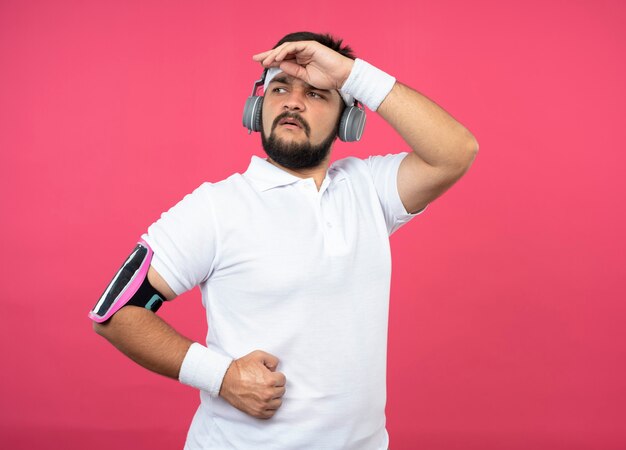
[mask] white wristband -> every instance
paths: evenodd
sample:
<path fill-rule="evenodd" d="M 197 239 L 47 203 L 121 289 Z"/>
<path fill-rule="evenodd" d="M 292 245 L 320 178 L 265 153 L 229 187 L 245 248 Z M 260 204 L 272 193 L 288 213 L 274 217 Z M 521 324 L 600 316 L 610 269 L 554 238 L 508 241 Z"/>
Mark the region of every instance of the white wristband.
<path fill-rule="evenodd" d="M 207 392 L 213 397 L 217 397 L 219 393 L 224 376 L 233 359 L 199 344 L 194 342 L 189 348 L 182 364 L 179 375 L 179 381 L 183 384 L 188 385 Z"/>
<path fill-rule="evenodd" d="M 349 76 L 340 90 L 345 93 L 351 95 L 371 110 L 376 111 L 382 102 L 392 89 L 396 81 L 394 77 L 366 62 L 357 58 L 354 62 L 354 64 Z"/>

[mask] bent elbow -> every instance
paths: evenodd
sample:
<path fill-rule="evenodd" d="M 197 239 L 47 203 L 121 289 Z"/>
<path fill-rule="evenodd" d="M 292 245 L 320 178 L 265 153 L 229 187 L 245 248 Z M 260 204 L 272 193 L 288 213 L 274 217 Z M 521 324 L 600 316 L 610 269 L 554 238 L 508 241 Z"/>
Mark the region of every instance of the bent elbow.
<path fill-rule="evenodd" d="M 457 180 L 463 176 L 469 169 L 473 163 L 478 153 L 478 142 L 470 133 L 469 136 L 463 143 L 458 145 L 458 149 L 454 161 L 448 166 L 452 179 Z"/>
<path fill-rule="evenodd" d="M 469 169 L 476 157 L 479 149 L 479 145 L 475 137 L 470 133 L 466 145 L 465 143 L 464 160 L 464 170 Z"/>
<path fill-rule="evenodd" d="M 107 327 L 106 327 L 105 323 L 100 323 L 93 321 L 92 320 L 92 325 L 93 331 L 97 334 L 103 337 L 106 330 Z"/>
<path fill-rule="evenodd" d="M 466 140 L 465 149 L 466 147 L 466 152 L 469 156 L 470 154 L 470 159 L 473 160 L 478 152 L 479 148 L 479 145 L 477 140 L 474 135 L 470 132 L 466 130 L 467 135 Z"/>
<path fill-rule="evenodd" d="M 472 135 L 472 138 L 471 143 L 472 141 L 471 148 L 474 155 L 475 157 L 479 150 L 479 144 L 476 138 Z"/>

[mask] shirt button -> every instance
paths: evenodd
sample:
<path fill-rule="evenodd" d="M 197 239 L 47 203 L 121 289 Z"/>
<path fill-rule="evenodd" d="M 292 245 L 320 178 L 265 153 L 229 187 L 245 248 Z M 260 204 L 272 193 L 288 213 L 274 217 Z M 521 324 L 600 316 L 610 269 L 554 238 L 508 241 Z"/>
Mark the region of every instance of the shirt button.
<path fill-rule="evenodd" d="M 327 227 L 332 228 L 332 224 L 330 222 L 326 222 Z"/>

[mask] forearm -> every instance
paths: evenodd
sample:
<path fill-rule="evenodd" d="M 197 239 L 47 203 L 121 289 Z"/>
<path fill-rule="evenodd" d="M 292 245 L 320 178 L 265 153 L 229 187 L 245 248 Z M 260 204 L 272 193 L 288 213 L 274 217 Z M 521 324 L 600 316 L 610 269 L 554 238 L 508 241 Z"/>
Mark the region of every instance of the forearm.
<path fill-rule="evenodd" d="M 119 350 L 134 361 L 147 369 L 174 379 L 178 379 L 181 366 L 187 352 L 193 342 L 180 334 L 152 312 L 144 308 L 132 306 L 126 306 L 119 310 L 110 320 L 103 324 L 94 323 L 94 330 L 109 341 Z"/>
<path fill-rule="evenodd" d="M 471 163 L 478 148 L 476 140 L 468 130 L 437 104 L 418 92 L 396 81 L 391 91 L 380 105 L 377 111 L 400 135 L 417 155 L 425 162 L 431 166 L 445 168 L 463 168 Z"/>

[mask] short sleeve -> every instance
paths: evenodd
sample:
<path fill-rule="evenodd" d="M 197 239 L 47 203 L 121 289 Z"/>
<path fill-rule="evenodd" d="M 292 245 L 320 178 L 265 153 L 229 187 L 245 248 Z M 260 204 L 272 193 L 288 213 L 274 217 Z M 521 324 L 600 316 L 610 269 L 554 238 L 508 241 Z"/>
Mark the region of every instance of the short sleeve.
<path fill-rule="evenodd" d="M 159 219 L 149 227 L 147 233 L 141 236 L 150 246 L 154 252 L 152 265 L 177 295 L 189 290 L 209 278 L 215 263 L 217 248 L 216 223 L 210 197 L 210 183 L 205 183 L 190 194 L 186 195 L 183 199 L 169 210 L 163 213 Z"/>
<path fill-rule="evenodd" d="M 388 154 L 384 156 L 371 156 L 364 160 L 371 174 L 383 212 L 389 235 L 393 234 L 396 231 L 402 226 L 418 215 L 425 211 L 426 207 L 416 213 L 412 214 L 407 212 L 400 198 L 397 187 L 397 177 L 400 164 L 409 153 L 406 152 L 395 154 Z"/>

